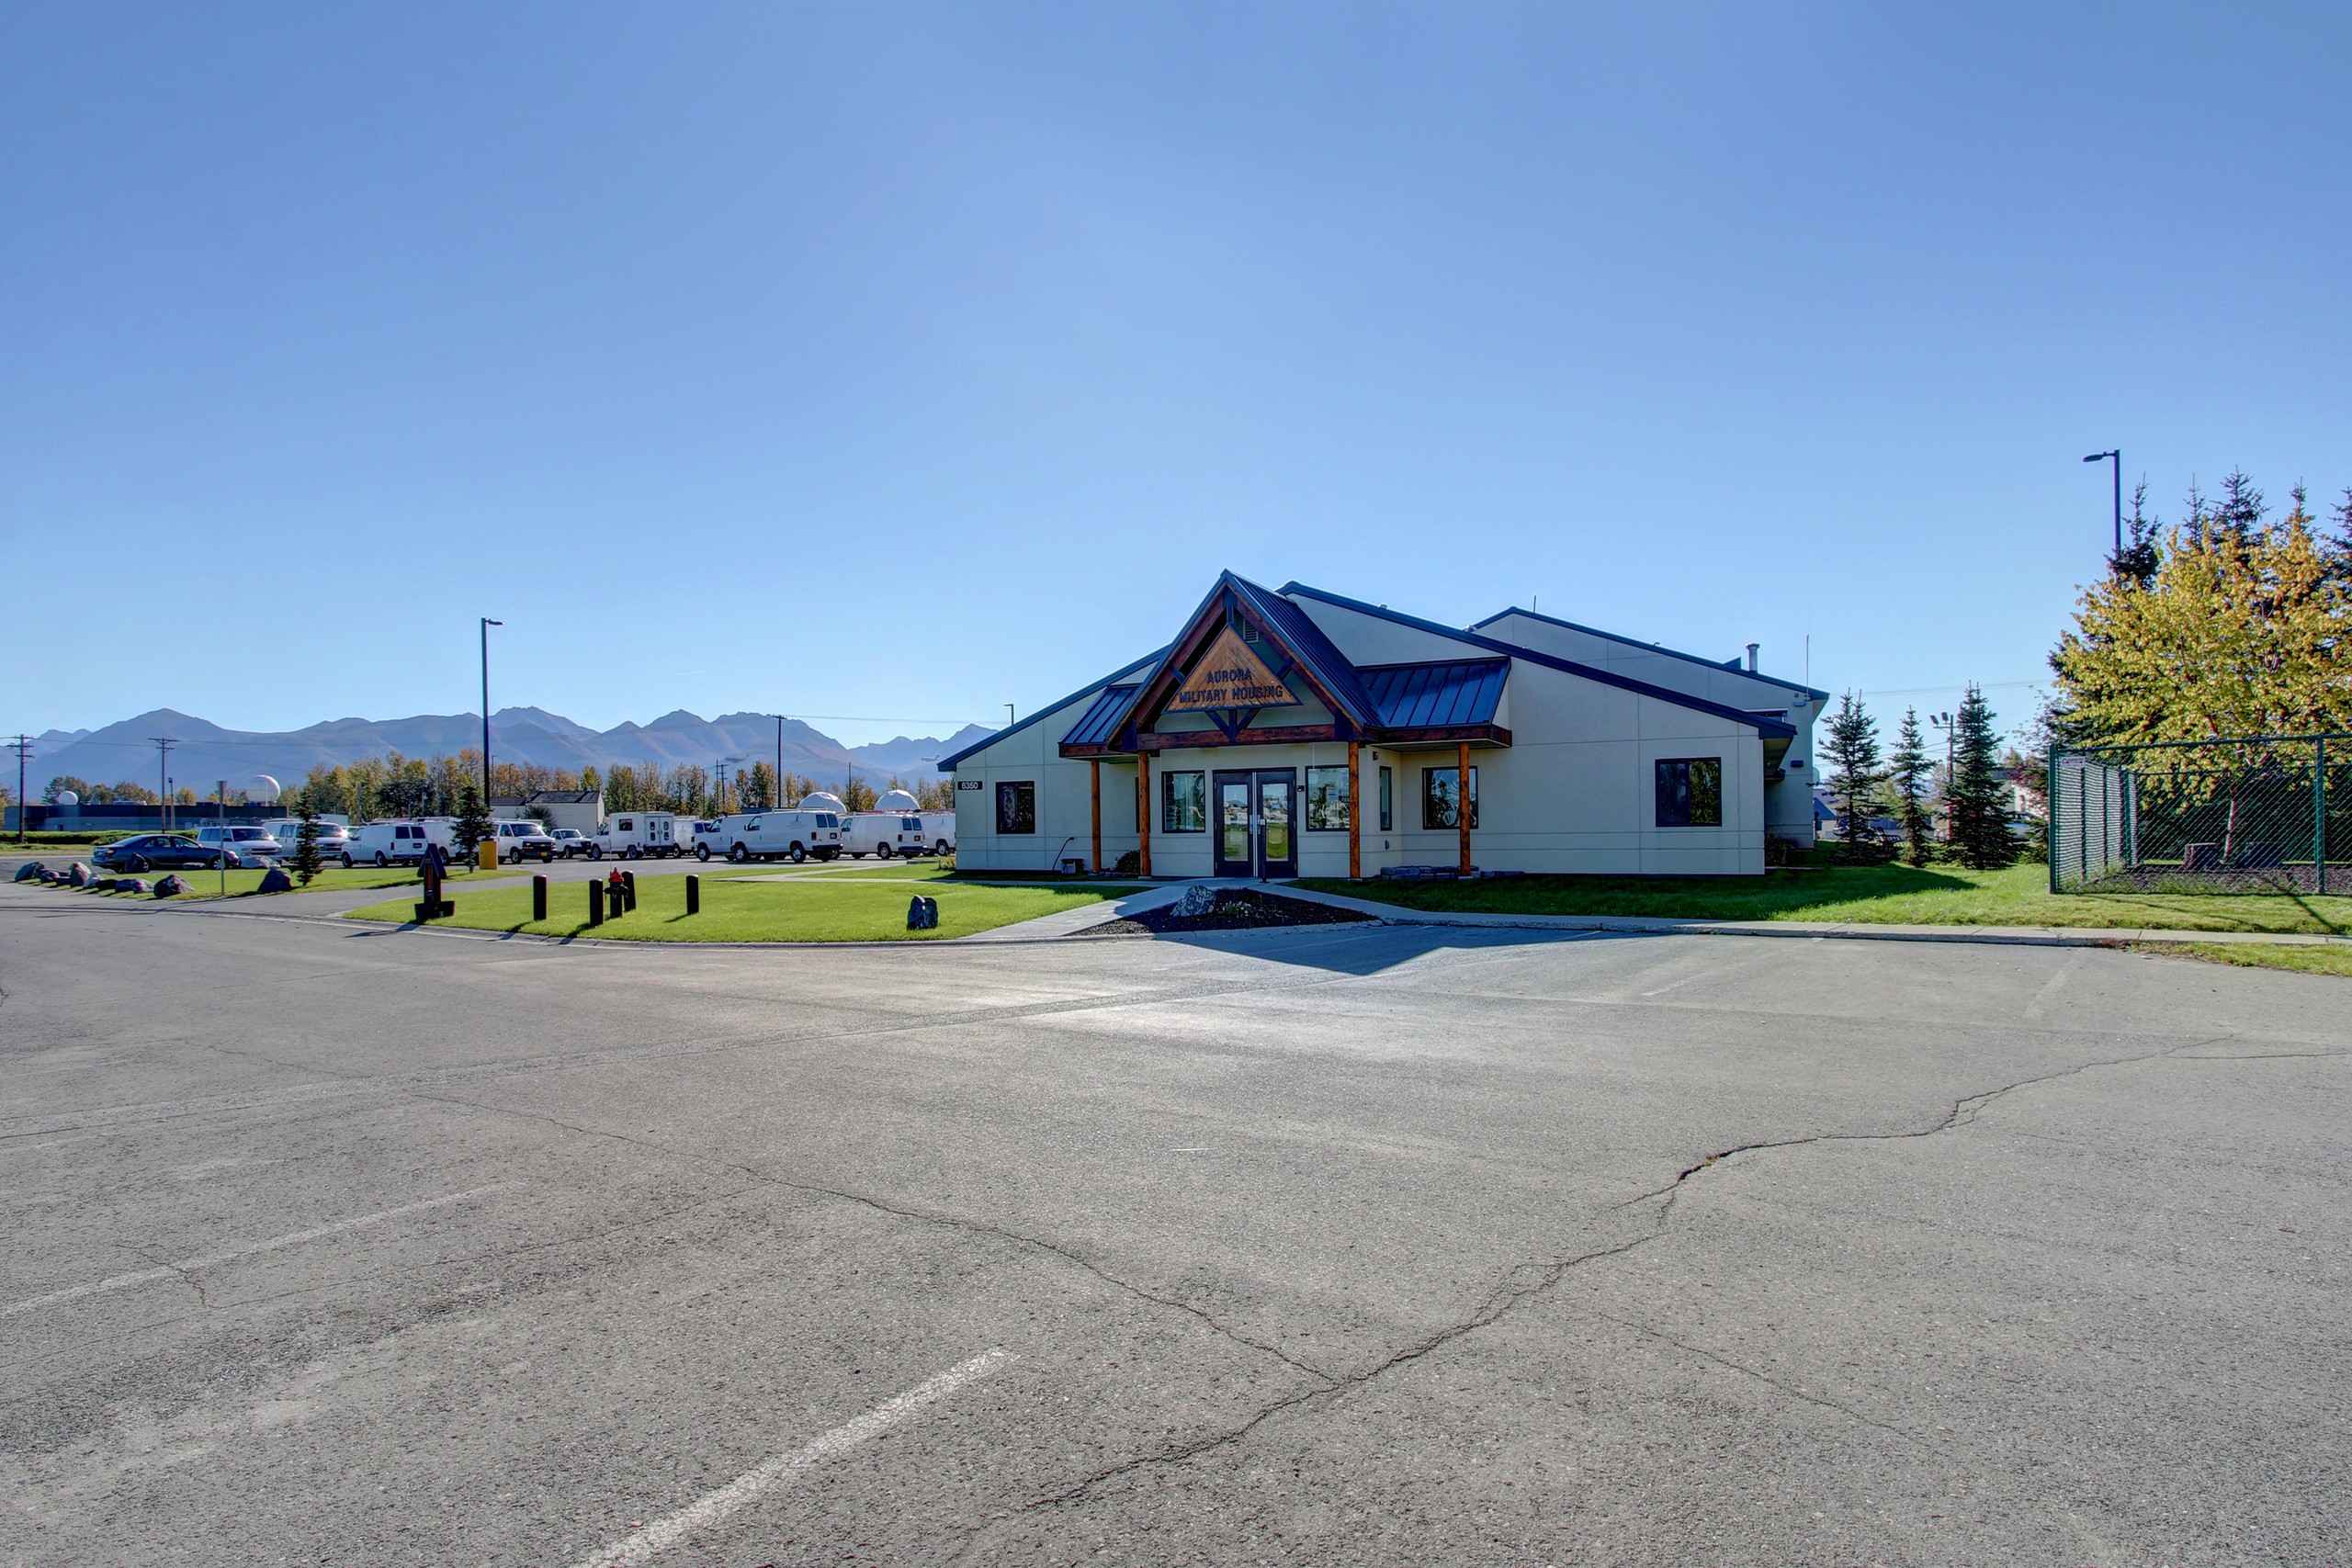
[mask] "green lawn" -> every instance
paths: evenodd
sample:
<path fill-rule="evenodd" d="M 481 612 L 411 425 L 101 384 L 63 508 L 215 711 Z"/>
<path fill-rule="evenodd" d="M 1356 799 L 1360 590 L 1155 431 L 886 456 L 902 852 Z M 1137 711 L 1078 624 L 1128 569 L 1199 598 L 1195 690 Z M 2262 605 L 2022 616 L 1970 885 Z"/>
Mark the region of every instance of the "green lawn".
<path fill-rule="evenodd" d="M 2233 965 L 2272 968 L 2352 977 L 2352 948 L 2333 945 L 2313 946 L 2254 943 L 2189 943 L 2167 942 L 2135 944 L 2134 951 L 2202 960 Z"/>
<path fill-rule="evenodd" d="M 339 866 L 325 867 L 303 892 L 345 891 L 418 886 L 420 881 L 415 868 L 359 866 L 346 871 Z M 189 884 L 191 891 L 180 897 L 187 901 L 220 897 L 223 874 L 218 868 L 140 874 L 152 885 L 164 875 L 177 874 Z M 232 868 L 225 874 L 228 897 L 255 897 L 265 870 Z M 453 872 L 448 881 L 451 888 L 483 885 L 521 875 L 516 870 L 503 870 L 498 873 Z M 100 875 L 120 874 L 94 869 Z M 102 893 L 97 897 L 122 897 Z"/>
<path fill-rule="evenodd" d="M 1920 869 L 1897 864 L 1868 867 L 1825 867 L 1738 878 L 1702 878 L 1535 875 L 1463 882 L 1306 879 L 1301 886 L 1427 910 L 1756 920 L 2147 928 L 2225 931 L 2344 933 L 2352 930 L 2352 897 L 2170 894 L 2050 895 L 2046 867 L 2032 863 L 1988 873 L 1939 864 Z"/>
<path fill-rule="evenodd" d="M 585 884 L 554 884 L 549 888 L 551 919 L 533 922 L 528 885 L 449 887 L 458 913 L 441 924 L 536 934 L 648 941 L 781 942 L 937 939 L 970 934 L 1136 891 L 1133 886 L 1002 888 L 941 884 L 922 889 L 939 904 L 938 929 L 910 932 L 904 923 L 912 889 L 871 883 L 814 879 L 770 884 L 703 875 L 701 913 L 685 915 L 684 874 L 638 875 L 639 908 L 593 929 L 587 925 Z M 413 897 L 353 910 L 352 919 L 408 921 Z"/>

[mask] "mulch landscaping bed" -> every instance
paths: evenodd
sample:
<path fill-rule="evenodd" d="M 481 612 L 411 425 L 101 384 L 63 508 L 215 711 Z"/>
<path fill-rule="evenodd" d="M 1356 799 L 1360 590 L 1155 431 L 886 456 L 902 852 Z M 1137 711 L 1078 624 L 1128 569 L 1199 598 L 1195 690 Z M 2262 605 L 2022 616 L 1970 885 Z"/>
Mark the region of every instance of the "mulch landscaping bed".
<path fill-rule="evenodd" d="M 1352 910 L 1250 889 L 1219 889 L 1216 906 L 1207 915 L 1189 917 L 1176 915 L 1171 905 L 1087 928 L 1079 935 L 1176 934 L 1274 927 L 1368 922 L 1375 918 Z"/>

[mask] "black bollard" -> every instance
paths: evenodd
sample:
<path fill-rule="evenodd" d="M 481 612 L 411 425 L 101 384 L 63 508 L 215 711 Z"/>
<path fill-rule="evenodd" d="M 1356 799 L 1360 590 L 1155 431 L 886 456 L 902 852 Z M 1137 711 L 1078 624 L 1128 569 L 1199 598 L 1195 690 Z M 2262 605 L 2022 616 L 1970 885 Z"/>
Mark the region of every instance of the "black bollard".
<path fill-rule="evenodd" d="M 690 916 L 698 914 L 700 906 L 700 883 L 698 874 L 690 874 L 685 877 L 685 913 Z"/>
<path fill-rule="evenodd" d="M 589 897 L 588 908 L 588 924 L 592 927 L 601 925 L 605 917 L 605 887 L 603 882 L 592 879 L 587 885 Z"/>
<path fill-rule="evenodd" d="M 548 878 L 540 874 L 533 876 L 533 919 L 535 922 L 545 922 L 548 918 Z"/>
<path fill-rule="evenodd" d="M 633 871 L 623 870 L 622 874 L 625 895 L 625 904 L 627 912 L 635 912 L 637 906 L 637 886 Z"/>

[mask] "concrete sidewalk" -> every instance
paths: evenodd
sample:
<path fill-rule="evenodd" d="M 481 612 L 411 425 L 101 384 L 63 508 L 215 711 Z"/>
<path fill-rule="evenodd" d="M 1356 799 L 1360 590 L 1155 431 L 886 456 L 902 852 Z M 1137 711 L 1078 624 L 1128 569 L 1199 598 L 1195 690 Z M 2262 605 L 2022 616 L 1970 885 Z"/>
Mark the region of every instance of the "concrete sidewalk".
<path fill-rule="evenodd" d="M 2352 939 L 2324 934 L 2199 931 L 2162 929 L 1969 926 L 1783 920 L 1714 920 L 1596 916 L 1569 916 L 1430 911 L 1288 886 L 1276 886 L 1283 896 L 1354 910 L 1396 924 L 1660 934 L 1712 934 L 1789 938 L 1832 938 L 1875 941 L 1947 942 L 2038 946 L 2111 946 L 2163 942 L 2216 942 L 2331 946 L 2352 945 Z"/>
<path fill-rule="evenodd" d="M 1029 942 L 1073 935 L 1100 924 L 1158 908 L 1175 901 L 1192 886 L 1190 882 L 1159 886 L 961 937 L 946 939 L 947 945 L 1012 942 Z"/>

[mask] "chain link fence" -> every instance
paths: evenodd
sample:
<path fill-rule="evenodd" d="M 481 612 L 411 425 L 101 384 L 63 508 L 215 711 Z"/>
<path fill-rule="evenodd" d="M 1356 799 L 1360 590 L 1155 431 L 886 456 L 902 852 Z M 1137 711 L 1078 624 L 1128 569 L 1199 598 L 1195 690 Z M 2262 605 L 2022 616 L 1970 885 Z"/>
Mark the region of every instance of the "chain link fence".
<path fill-rule="evenodd" d="M 2158 743 L 2058 750 L 2050 763 L 2050 876 L 2052 892 L 2352 893 L 2352 734 L 2326 734 Z"/>

